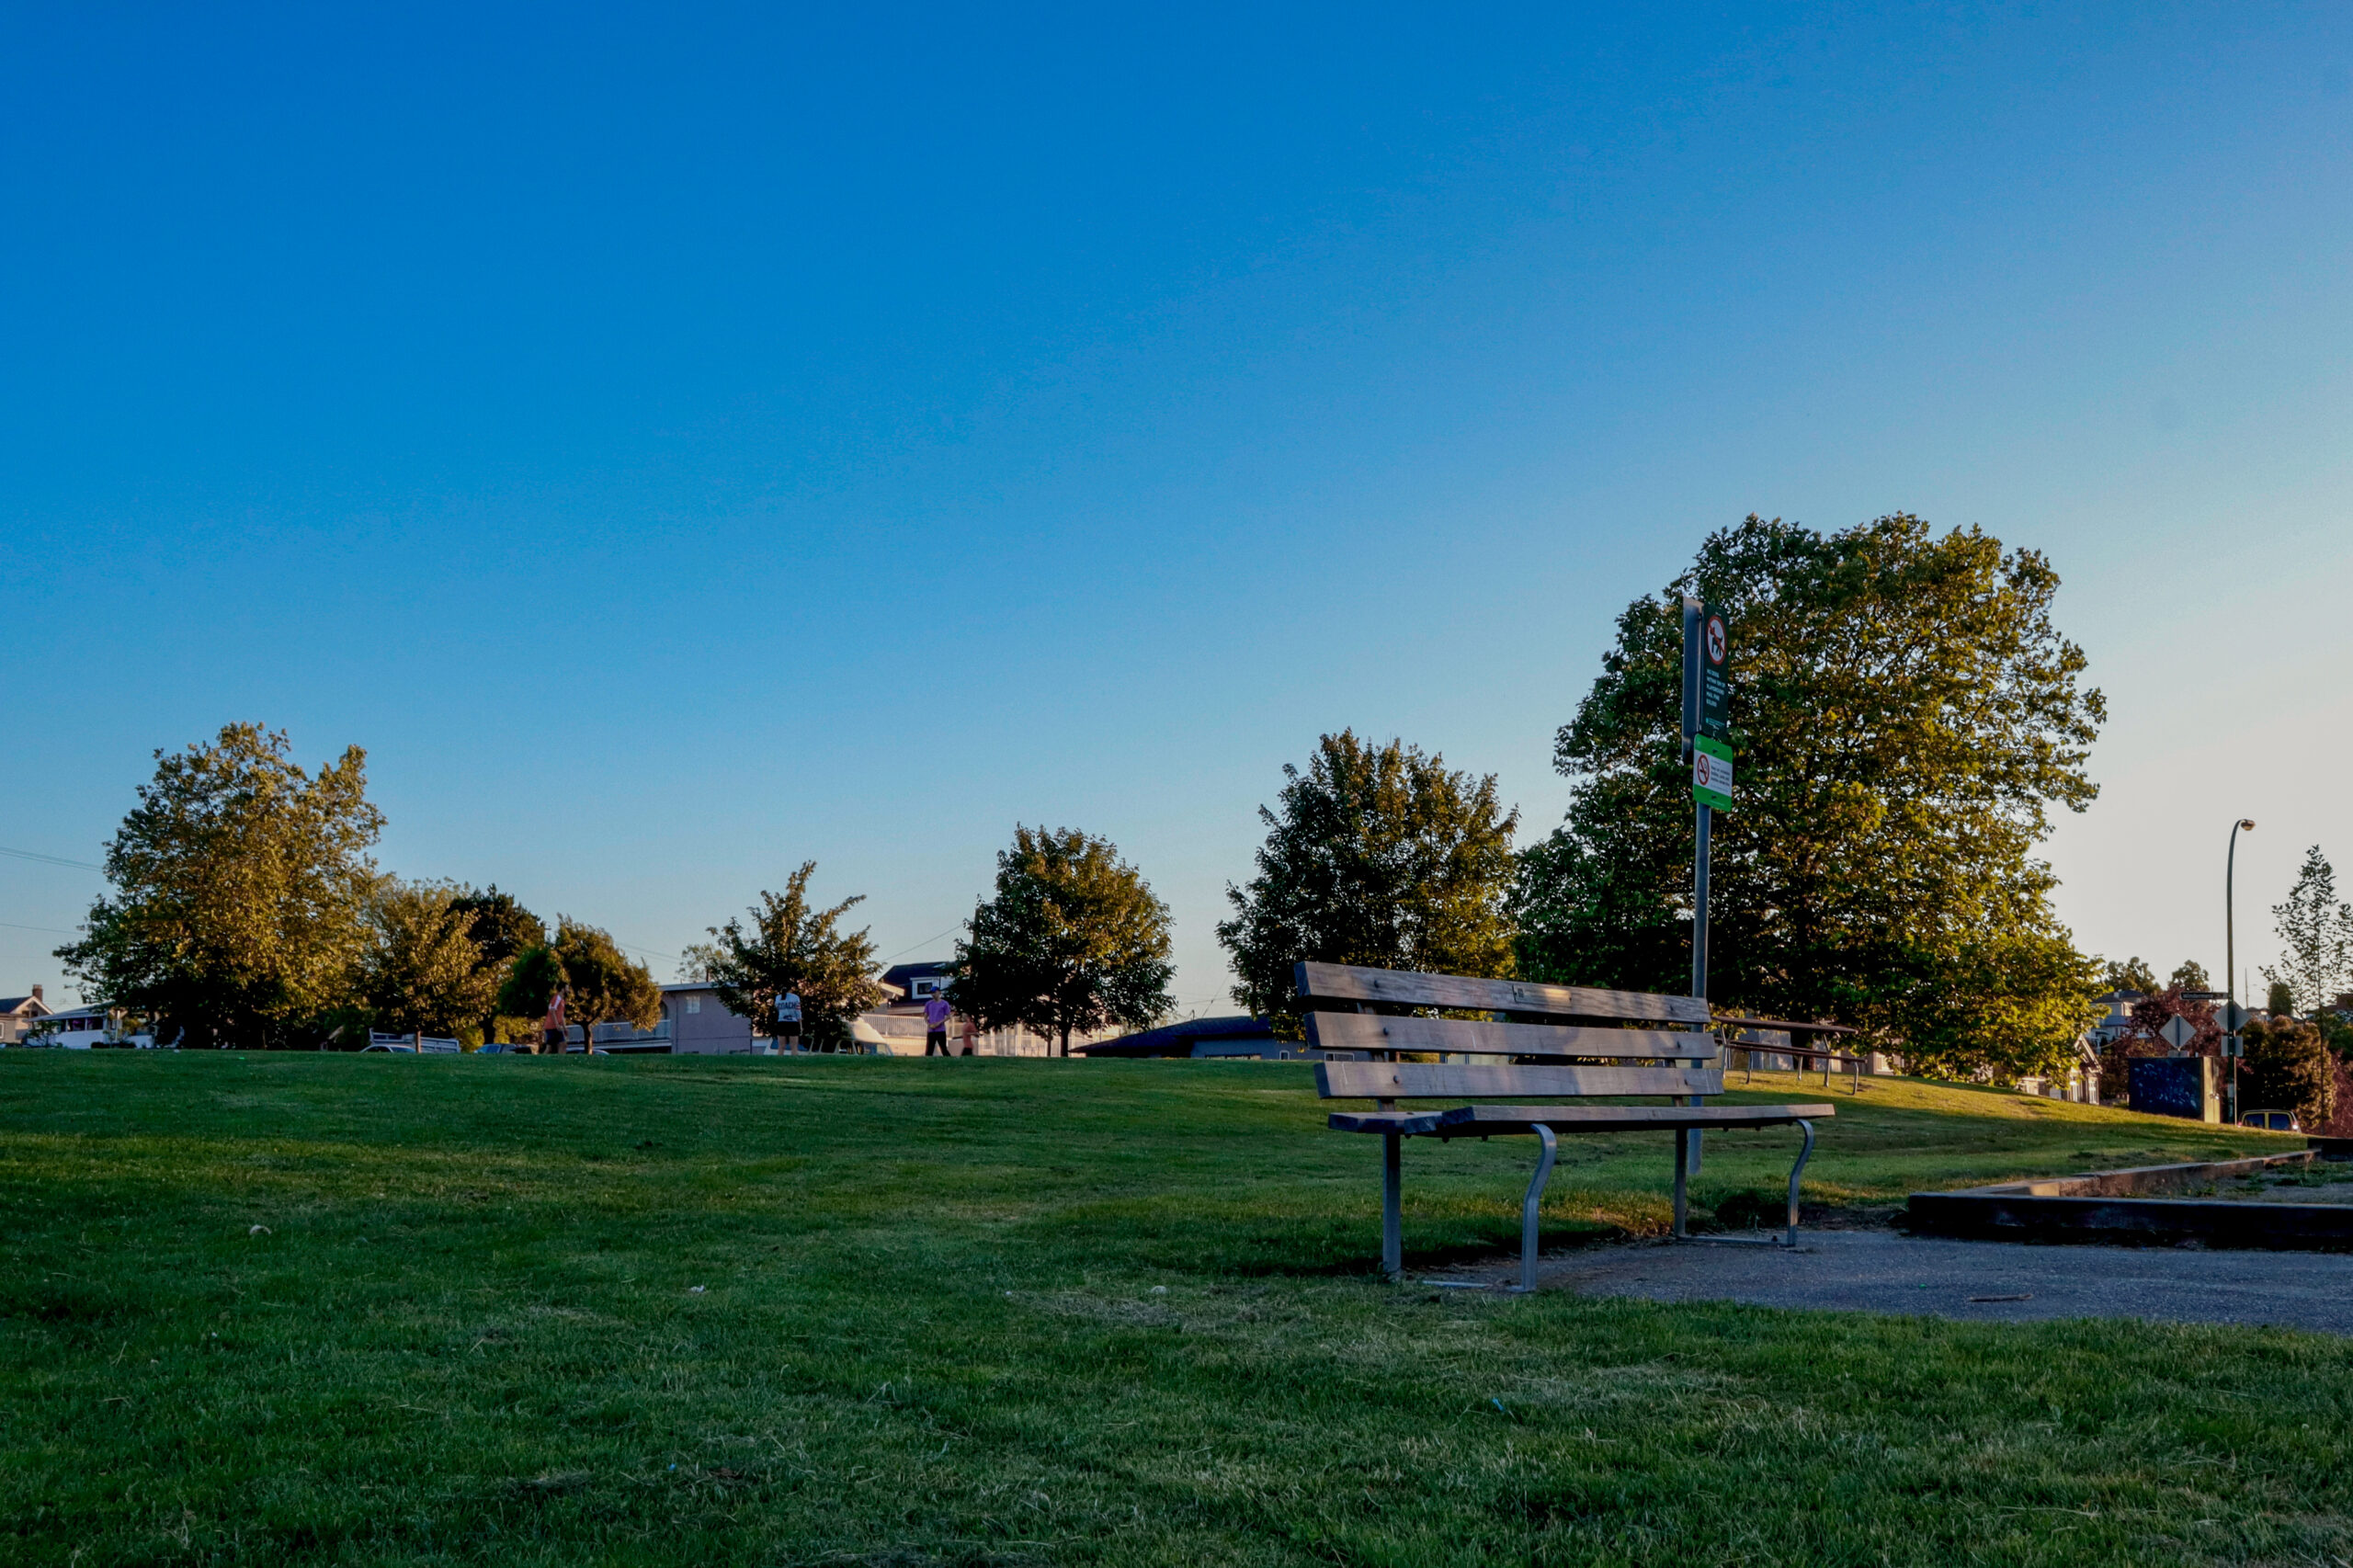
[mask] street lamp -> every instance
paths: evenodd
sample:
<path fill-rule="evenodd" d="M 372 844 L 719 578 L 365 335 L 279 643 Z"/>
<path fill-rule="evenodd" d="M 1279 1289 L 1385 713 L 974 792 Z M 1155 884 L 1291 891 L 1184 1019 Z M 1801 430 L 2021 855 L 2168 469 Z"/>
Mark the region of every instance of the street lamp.
<path fill-rule="evenodd" d="M 2226 933 L 2225 990 L 2227 998 L 2224 1022 L 2229 1025 L 2236 1009 L 2234 991 L 2236 973 L 2234 967 L 2233 888 L 2236 835 L 2242 829 L 2252 831 L 2256 825 L 2253 819 L 2235 820 L 2230 834 L 2226 867 L 2225 911 Z M 2235 1126 L 2238 1115 L 2237 1074 L 2238 1056 L 2232 1056 L 2232 1075 L 2230 1096 L 2230 1119 Z"/>

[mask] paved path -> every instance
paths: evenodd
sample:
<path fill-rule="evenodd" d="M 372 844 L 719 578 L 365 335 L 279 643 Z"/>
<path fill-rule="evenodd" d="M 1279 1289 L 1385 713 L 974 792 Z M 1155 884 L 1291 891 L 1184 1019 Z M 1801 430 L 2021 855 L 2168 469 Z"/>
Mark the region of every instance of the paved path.
<path fill-rule="evenodd" d="M 1801 1250 L 1793 1254 L 1759 1246 L 1642 1243 L 1579 1251 L 1547 1259 L 1540 1273 L 1546 1286 L 1665 1301 L 1728 1300 L 1777 1307 L 1930 1314 L 1972 1321 L 2094 1317 L 2281 1325 L 2353 1335 L 2353 1255 L 2008 1244 L 1909 1236 L 1880 1230 L 1801 1232 Z M 1497 1284 L 1517 1277 L 1517 1260 L 1492 1272 Z M 2025 1296 L 2023 1301 L 1972 1302 L 1971 1297 Z"/>

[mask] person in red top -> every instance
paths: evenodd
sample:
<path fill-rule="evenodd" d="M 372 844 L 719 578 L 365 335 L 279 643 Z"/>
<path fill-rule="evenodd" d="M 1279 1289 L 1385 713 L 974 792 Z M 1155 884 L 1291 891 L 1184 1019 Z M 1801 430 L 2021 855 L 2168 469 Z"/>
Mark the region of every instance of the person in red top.
<path fill-rule="evenodd" d="M 943 995 L 934 993 L 925 1005 L 924 1012 L 926 1028 L 925 1055 L 928 1057 L 936 1052 L 943 1058 L 950 1054 L 947 1043 L 947 1026 L 951 1014 L 950 1005 Z"/>
<path fill-rule="evenodd" d="M 543 1023 L 541 1044 L 541 1053 L 563 1054 L 566 1041 L 566 998 L 560 989 L 551 998 Z"/>

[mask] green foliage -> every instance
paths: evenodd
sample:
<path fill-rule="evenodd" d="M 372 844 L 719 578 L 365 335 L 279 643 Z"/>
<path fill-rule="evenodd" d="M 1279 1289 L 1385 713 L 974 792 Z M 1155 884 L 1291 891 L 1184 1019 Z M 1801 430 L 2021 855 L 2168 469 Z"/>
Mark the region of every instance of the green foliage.
<path fill-rule="evenodd" d="M 2104 988 L 2110 991 L 2131 990 L 2151 996 L 2165 989 L 2156 978 L 2153 966 L 2136 955 L 2120 963 L 2104 960 L 2101 979 Z"/>
<path fill-rule="evenodd" d="M 555 994 L 564 984 L 563 964 L 552 947 L 544 942 L 522 949 L 509 966 L 494 999 L 495 1013 L 501 1017 L 526 1019 L 535 1030 Z"/>
<path fill-rule="evenodd" d="M 503 971 L 523 949 L 547 942 L 545 924 L 520 903 L 518 900 L 494 885 L 483 890 L 466 888 L 456 890 L 451 907 L 466 918 L 468 935 L 481 952 L 483 961 Z"/>
<path fill-rule="evenodd" d="M 2285 981 L 2273 981 L 2268 983 L 2266 996 L 2265 1010 L 2279 1017 L 2292 1017 L 2296 1011 L 2296 998 L 2293 987 Z"/>
<path fill-rule="evenodd" d="M 552 952 L 562 965 L 569 1024 L 582 1028 L 584 1043 L 593 1040 L 593 1028 L 599 1023 L 627 1022 L 643 1029 L 652 1028 L 661 1019 L 661 992 L 643 964 L 624 955 L 607 931 L 561 916 Z"/>
<path fill-rule="evenodd" d="M 1921 519 L 1898 514 L 1831 535 L 1755 517 L 1707 539 L 1692 566 L 1657 597 L 1628 607 L 1601 676 L 1558 736 L 1555 765 L 1575 783 L 1565 824 L 1522 859 L 1520 969 L 1534 978 L 1677 992 L 1688 984 L 1693 808 L 1680 751 L 1681 600 L 1689 592 L 1726 608 L 1732 627 L 1731 696 L 1739 804 L 1714 816 L 1711 934 L 1711 996 L 1745 1013 L 1863 1025 L 1930 1073 L 2008 1076 L 2053 1070 L 2069 1060 L 2099 980 L 2049 907 L 2053 874 L 2033 854 L 2054 806 L 2081 811 L 2097 794 L 2083 765 L 2105 710 L 2100 693 L 2079 687 L 2085 658 L 2049 619 L 2059 579 L 2042 556 L 1968 528 L 1938 535 Z"/>
<path fill-rule="evenodd" d="M 2288 899 L 2271 910 L 2284 950 L 2279 966 L 2263 966 L 2260 971 L 2276 994 L 2280 987 L 2287 987 L 2292 1005 L 2271 1011 L 2315 1014 L 2334 1000 L 2353 978 L 2353 906 L 2336 897 L 2333 869 L 2316 844 L 2309 849 Z"/>
<path fill-rule="evenodd" d="M 1396 740 L 1376 749 L 1347 732 L 1322 736 L 1305 772 L 1286 764 L 1279 810 L 1259 808 L 1268 835 L 1256 855 L 1256 874 L 1245 888 L 1227 888 L 1235 915 L 1216 927 L 1237 978 L 1234 999 L 1296 1033 L 1295 964 L 1306 960 L 1482 976 L 1506 976 L 1513 972 L 1512 846 L 1518 814 L 1499 806 L 1494 778 L 1446 770 L 1442 757 Z"/>
<path fill-rule="evenodd" d="M 994 895 L 979 903 L 956 950 L 950 1003 L 988 1028 L 1018 1025 L 1057 1041 L 1066 1056 L 1071 1034 L 1113 1024 L 1146 1028 L 1171 1011 L 1169 910 L 1108 841 L 1076 830 L 1017 827 L 1014 846 L 999 854 Z"/>
<path fill-rule="evenodd" d="M 2193 960 L 2186 960 L 2172 971 L 2169 983 L 2170 987 L 2177 990 L 2199 991 L 2213 989 L 2212 983 L 2202 965 Z"/>
<path fill-rule="evenodd" d="M 365 799 L 365 756 L 357 745 L 310 775 L 292 760 L 286 733 L 233 722 L 211 743 L 157 758 L 157 768 L 107 850 L 110 892 L 94 903 L 81 939 L 56 950 L 85 992 L 150 1017 L 158 1040 L 193 1046 L 286 1046 L 313 1043 L 328 1013 L 347 1004 L 370 942 L 367 913 L 375 873 L 366 853 L 381 833 L 381 814 Z"/>
<path fill-rule="evenodd" d="M 472 937 L 472 913 L 459 906 L 459 891 L 445 885 L 385 878 L 381 881 L 369 900 L 369 914 L 374 940 L 362 970 L 360 994 L 378 1028 L 390 1031 L 450 1037 L 480 1028 L 492 1013 L 500 977 Z"/>
<path fill-rule="evenodd" d="M 864 898 L 858 894 L 825 910 L 812 910 L 805 893 L 816 862 L 807 861 L 790 876 L 784 894 L 762 891 L 748 933 L 736 918 L 710 930 L 711 943 L 696 945 L 688 955 L 732 1013 L 752 1020 L 756 1032 L 773 1032 L 778 998 L 796 993 L 801 1000 L 803 1040 L 819 1049 L 840 1049 L 849 1042 L 851 1022 L 858 1013 L 882 1005 L 886 994 L 873 977 L 875 949 L 866 927 L 851 933 L 839 928 L 842 918 Z"/>
<path fill-rule="evenodd" d="M 2283 1016 L 2268 1021 L 2251 1021 L 2242 1033 L 2245 1047 L 2240 1103 L 2247 1109 L 2293 1109 L 2308 1132 L 2326 1127 L 2336 1115 L 2336 1059 L 2320 1028 Z"/>

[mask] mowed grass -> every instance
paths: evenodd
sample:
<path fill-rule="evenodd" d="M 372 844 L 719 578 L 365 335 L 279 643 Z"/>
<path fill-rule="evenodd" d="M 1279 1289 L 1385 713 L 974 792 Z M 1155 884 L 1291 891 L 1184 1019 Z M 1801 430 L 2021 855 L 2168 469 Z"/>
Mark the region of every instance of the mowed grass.
<path fill-rule="evenodd" d="M 0 1052 L 0 1507 L 7 1563 L 2333 1563 L 2353 1557 L 2353 1356 L 2343 1340 L 2289 1332 L 2094 1323 L 2005 1325 L 1399 1288 L 1376 1281 L 1378 1142 L 1325 1132 L 1307 1070 L 1281 1064 L 874 1060 L 569 1060 Z M 2293 1146 L 2292 1140 L 1884 1079 L 1834 1092 L 1808 1199 L 1873 1206 L 1921 1186 Z M 1408 1150 L 1408 1242 L 1417 1267 L 1509 1250 L 1530 1146 L 1503 1141 Z M 1660 1136 L 1564 1141 L 1550 1240 L 1664 1222 L 1669 1147 Z M 1793 1134 L 1711 1136 L 1699 1197 L 1779 1190 Z"/>

